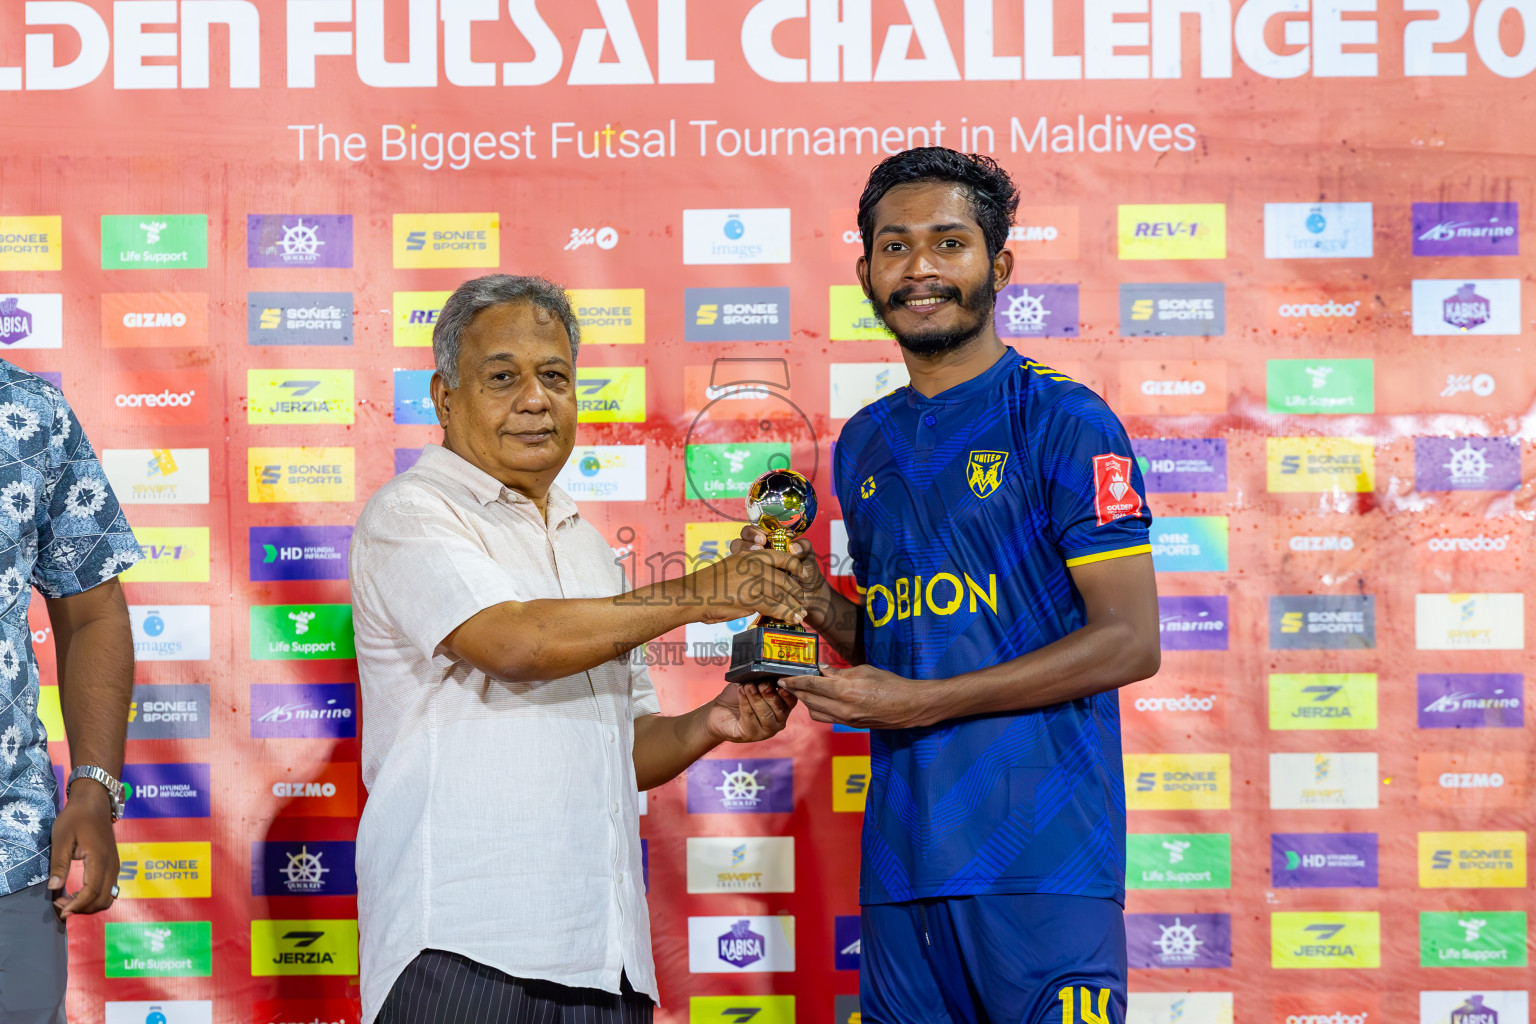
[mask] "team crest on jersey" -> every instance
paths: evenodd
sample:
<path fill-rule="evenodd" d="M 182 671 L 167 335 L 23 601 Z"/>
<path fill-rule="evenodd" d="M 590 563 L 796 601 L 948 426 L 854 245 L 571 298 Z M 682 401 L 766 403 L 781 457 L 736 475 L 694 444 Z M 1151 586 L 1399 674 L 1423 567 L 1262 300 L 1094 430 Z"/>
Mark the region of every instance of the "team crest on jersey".
<path fill-rule="evenodd" d="M 1104 454 L 1093 457 L 1096 492 L 1095 506 L 1097 513 L 1098 525 L 1102 526 L 1123 517 L 1140 515 L 1142 509 L 1142 498 L 1131 483 L 1132 459 L 1111 454 Z"/>
<path fill-rule="evenodd" d="M 1009 453 L 996 451 L 971 451 L 967 467 L 967 483 L 978 498 L 985 499 L 999 488 Z"/>

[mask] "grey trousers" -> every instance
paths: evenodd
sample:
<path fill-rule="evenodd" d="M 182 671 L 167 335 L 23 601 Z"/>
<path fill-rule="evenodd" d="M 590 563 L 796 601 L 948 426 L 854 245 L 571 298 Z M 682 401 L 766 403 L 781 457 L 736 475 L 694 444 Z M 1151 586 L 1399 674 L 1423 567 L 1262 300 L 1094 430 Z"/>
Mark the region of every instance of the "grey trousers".
<path fill-rule="evenodd" d="M 571 988 L 547 982 L 517 979 L 455 953 L 427 949 L 416 957 L 395 982 L 374 1024 L 652 1024 L 654 1006 L 649 997 L 635 992 L 623 977 L 621 995 L 597 990 Z"/>
<path fill-rule="evenodd" d="M 8 1024 L 65 1024 L 65 1001 L 68 953 L 65 925 L 57 916 L 47 885 L 40 883 L 0 898 L 0 1020 Z"/>

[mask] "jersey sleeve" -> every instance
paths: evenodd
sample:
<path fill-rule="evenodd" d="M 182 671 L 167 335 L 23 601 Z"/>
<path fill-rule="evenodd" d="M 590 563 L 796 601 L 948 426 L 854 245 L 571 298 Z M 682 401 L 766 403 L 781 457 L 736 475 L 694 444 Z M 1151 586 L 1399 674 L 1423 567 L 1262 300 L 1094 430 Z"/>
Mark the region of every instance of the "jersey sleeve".
<path fill-rule="evenodd" d="M 1151 552 L 1149 532 L 1151 521 L 1141 474 L 1122 424 L 1102 400 L 1087 389 L 1076 389 L 1053 404 L 1040 448 L 1052 536 L 1068 567 Z"/>
<path fill-rule="evenodd" d="M 868 545 L 864 532 L 858 525 L 860 488 L 855 461 L 856 452 L 847 439 L 849 432 L 845 427 L 843 437 L 833 445 L 833 466 L 834 486 L 842 512 L 849 565 L 836 567 L 853 575 L 861 590 L 867 587 L 867 565 Z"/>

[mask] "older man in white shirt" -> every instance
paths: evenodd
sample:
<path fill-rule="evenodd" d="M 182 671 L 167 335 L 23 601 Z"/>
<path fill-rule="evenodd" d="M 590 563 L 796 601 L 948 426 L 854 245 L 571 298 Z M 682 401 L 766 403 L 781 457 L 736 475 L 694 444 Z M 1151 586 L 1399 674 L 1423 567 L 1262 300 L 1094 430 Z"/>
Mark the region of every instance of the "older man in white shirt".
<path fill-rule="evenodd" d="M 374 495 L 357 522 L 351 553 L 354 622 L 364 705 L 363 776 L 370 793 L 357 842 L 362 1001 L 365 1021 L 393 1024 L 500 1022 L 649 1022 L 657 992 L 643 889 L 636 792 L 668 781 L 721 741 L 754 742 L 780 732 L 795 701 L 771 686 L 728 684 L 717 699 L 679 717 L 663 717 L 647 671 L 631 650 L 690 621 L 726 621 L 754 611 L 798 622 L 804 617 L 796 556 L 767 550 L 731 556 L 685 576 L 619 596 L 624 581 L 609 545 L 554 482 L 575 444 L 578 324 L 561 288 L 537 278 L 494 275 L 464 283 L 445 304 L 434 331 L 433 398 L 445 439 Z"/>

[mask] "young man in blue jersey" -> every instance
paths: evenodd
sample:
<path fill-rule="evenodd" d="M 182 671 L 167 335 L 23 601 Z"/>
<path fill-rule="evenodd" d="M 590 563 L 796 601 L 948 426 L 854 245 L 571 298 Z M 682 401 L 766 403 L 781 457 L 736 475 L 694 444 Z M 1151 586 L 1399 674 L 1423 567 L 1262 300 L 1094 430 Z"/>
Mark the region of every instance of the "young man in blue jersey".
<path fill-rule="evenodd" d="M 993 327 L 994 296 L 1008 284 L 1014 257 L 1005 247 L 1018 197 L 1009 175 L 987 158 L 927 147 L 894 155 L 873 170 L 858 209 L 865 253 L 856 266 L 866 295 L 899 344 L 912 382 L 850 418 L 834 450 L 834 475 L 862 604 L 844 598 L 804 559 L 807 619 L 853 667 L 781 681 L 817 719 L 871 729 L 871 778 L 863 831 L 861 1008 L 865 1024 L 1117 1024 L 1125 1019 L 1127 970 L 1124 933 L 1125 811 L 1116 688 L 1153 675 L 1159 667 L 1158 610 L 1141 478 L 1125 430 L 1103 400 L 1084 386 L 1005 347 Z M 738 546 L 760 545 L 763 537 L 749 527 Z"/>

